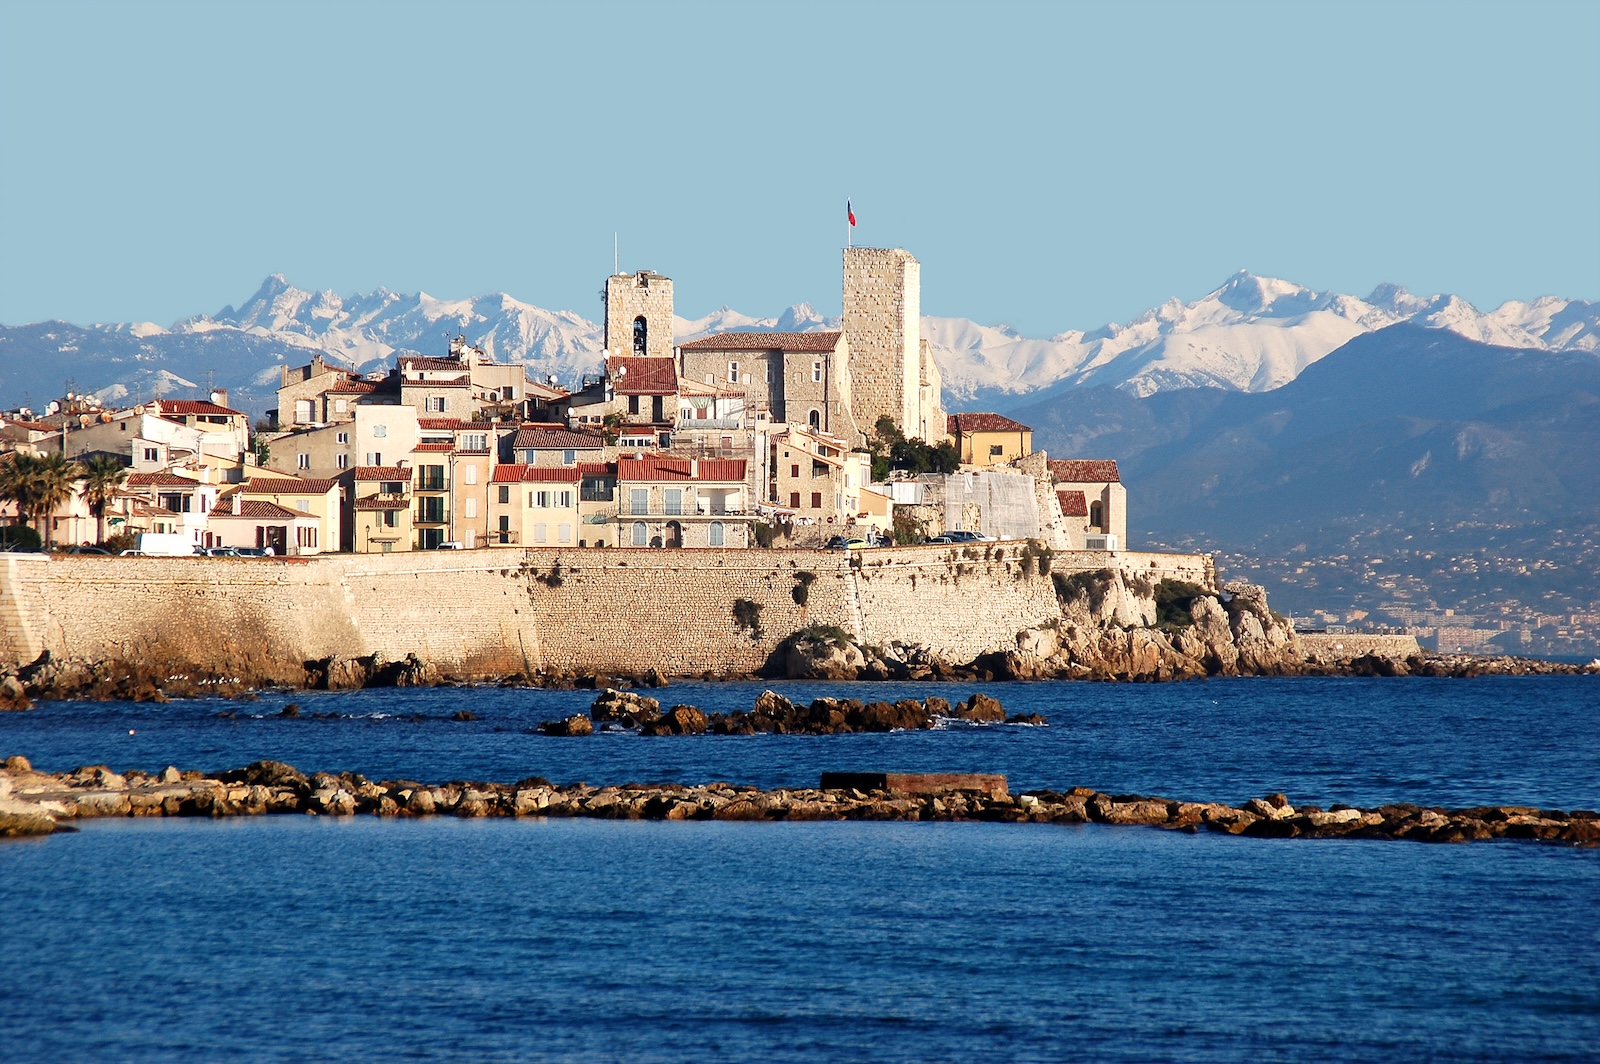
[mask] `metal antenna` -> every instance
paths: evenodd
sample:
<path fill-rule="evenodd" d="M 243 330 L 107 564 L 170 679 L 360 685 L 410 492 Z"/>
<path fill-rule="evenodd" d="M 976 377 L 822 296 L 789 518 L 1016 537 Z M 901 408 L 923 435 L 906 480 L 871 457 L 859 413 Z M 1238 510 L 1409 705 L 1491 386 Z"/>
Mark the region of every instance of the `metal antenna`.
<path fill-rule="evenodd" d="M 614 231 L 614 268 L 613 275 L 620 274 L 620 268 L 619 245 L 618 234 Z"/>

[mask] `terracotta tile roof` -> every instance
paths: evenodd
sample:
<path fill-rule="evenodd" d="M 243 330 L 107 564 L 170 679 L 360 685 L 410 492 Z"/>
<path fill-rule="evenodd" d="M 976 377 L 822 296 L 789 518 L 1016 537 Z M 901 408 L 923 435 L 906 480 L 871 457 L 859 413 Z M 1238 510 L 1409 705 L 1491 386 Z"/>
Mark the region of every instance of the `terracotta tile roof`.
<path fill-rule="evenodd" d="M 470 388 L 470 377 L 462 376 L 454 378 L 445 379 L 407 380 L 403 381 L 403 387 L 410 389 L 461 388 Z"/>
<path fill-rule="evenodd" d="M 153 402 L 159 404 L 159 409 L 163 416 L 172 414 L 187 415 L 224 415 L 245 417 L 245 413 L 207 401 L 158 399 Z"/>
<path fill-rule="evenodd" d="M 367 497 L 354 500 L 354 509 L 358 511 L 397 511 L 410 509 L 408 500 L 388 497 Z"/>
<path fill-rule="evenodd" d="M 451 431 L 479 428 L 485 430 L 492 424 L 488 422 L 476 422 L 452 418 L 440 418 L 420 417 L 416 420 L 420 430 Z"/>
<path fill-rule="evenodd" d="M 348 379 L 335 382 L 325 390 L 330 393 L 353 394 L 368 394 L 374 392 L 378 386 L 375 382 Z"/>
<path fill-rule="evenodd" d="M 465 363 L 458 359 L 429 357 L 425 356 L 402 356 L 397 359 L 397 366 L 419 370 L 445 370 L 466 371 L 470 368 Z"/>
<path fill-rule="evenodd" d="M 697 475 L 691 476 L 691 460 L 661 456 L 619 459 L 617 466 L 619 481 L 649 481 L 744 482 L 746 462 L 742 459 L 699 460 Z"/>
<path fill-rule="evenodd" d="M 135 516 L 176 517 L 180 515 L 164 506 L 152 504 L 135 505 L 133 511 Z"/>
<path fill-rule="evenodd" d="M 333 479 L 253 477 L 242 487 L 249 494 L 273 493 L 278 494 L 307 494 L 320 495 L 339 487 L 339 482 Z"/>
<path fill-rule="evenodd" d="M 582 476 L 615 476 L 617 471 L 615 463 L 586 463 L 580 462 L 575 466 Z"/>
<path fill-rule="evenodd" d="M 225 503 L 220 497 L 218 503 L 210 512 L 210 518 L 235 517 L 254 519 L 268 519 L 275 520 L 315 518 L 312 514 L 290 510 L 272 503 L 261 500 L 242 500 L 239 514 L 234 514 L 232 498 L 228 497 Z"/>
<path fill-rule="evenodd" d="M 427 441 L 416 444 L 412 450 L 416 452 L 439 453 L 449 453 L 455 449 L 454 443 L 450 441 Z"/>
<path fill-rule="evenodd" d="M 402 481 L 409 482 L 411 475 L 410 468 L 402 466 L 356 466 L 354 470 L 354 480 L 359 481 Z"/>
<path fill-rule="evenodd" d="M 1083 460 L 1049 460 L 1048 466 L 1053 479 L 1056 483 L 1119 483 L 1120 479 L 1116 460 Z"/>
<path fill-rule="evenodd" d="M 152 473 L 131 473 L 124 482 L 128 487 L 158 486 L 189 487 L 197 487 L 201 482 L 169 472 L 154 472 Z"/>
<path fill-rule="evenodd" d="M 950 434 L 968 435 L 975 432 L 1007 432 L 1032 431 L 1030 427 L 997 413 L 983 412 L 951 413 L 947 418 L 947 426 Z"/>
<path fill-rule="evenodd" d="M 608 367 L 616 394 L 627 395 L 657 395 L 676 394 L 677 384 L 676 360 L 672 358 L 646 357 L 624 357 L 609 360 Z M 619 377 L 618 372 L 625 369 L 626 373 Z"/>
<path fill-rule="evenodd" d="M 816 332 L 725 332 L 680 345 L 681 351 L 692 352 L 748 351 L 784 351 L 826 353 L 835 350 L 842 334 L 838 331 L 820 331 Z"/>
<path fill-rule="evenodd" d="M 533 428 L 522 428 L 516 435 L 513 442 L 514 449 L 598 449 L 604 446 L 603 438 L 594 435 L 561 429 Z"/>
<path fill-rule="evenodd" d="M 1085 493 L 1081 491 L 1059 490 L 1057 494 L 1063 516 L 1070 517 L 1087 517 L 1088 511 Z"/>
<path fill-rule="evenodd" d="M 490 483 L 538 482 L 561 483 L 576 483 L 582 478 L 579 469 L 575 467 L 553 468 L 537 467 L 519 463 L 496 465 Z"/>

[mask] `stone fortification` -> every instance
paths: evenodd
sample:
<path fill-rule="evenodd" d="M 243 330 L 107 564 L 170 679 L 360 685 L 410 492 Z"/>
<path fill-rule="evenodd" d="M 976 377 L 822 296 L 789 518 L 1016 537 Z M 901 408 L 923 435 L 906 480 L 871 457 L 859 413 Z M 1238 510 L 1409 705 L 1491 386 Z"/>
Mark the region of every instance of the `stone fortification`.
<path fill-rule="evenodd" d="M 815 626 L 840 630 L 859 645 L 917 644 L 945 659 L 963 662 L 1014 646 L 1018 631 L 1057 622 L 1062 615 L 1054 581 L 1064 573 L 1113 567 L 1152 580 L 1167 575 L 1212 585 L 1210 561 L 1204 556 L 1056 552 L 1053 569 L 1025 542 L 844 552 L 776 550 L 517 549 L 327 556 L 303 559 L 135 558 L 8 556 L 0 567 L 0 650 L 13 671 L 47 653 L 55 660 L 149 662 L 154 668 L 185 664 L 216 678 L 301 683 L 306 662 L 334 658 L 419 659 L 454 677 L 483 679 L 556 670 L 590 674 L 743 675 L 766 669 L 788 635 Z"/>
<path fill-rule="evenodd" d="M 1367 656 L 1403 660 L 1423 653 L 1414 635 L 1299 633 L 1297 639 L 1308 659 L 1315 661 L 1346 661 Z"/>
<path fill-rule="evenodd" d="M 879 418 L 888 415 L 907 436 L 923 437 L 921 429 L 920 263 L 903 249 L 847 248 L 843 260 L 843 326 L 850 348 L 850 364 L 855 422 L 862 430 L 870 433 Z M 942 439 L 943 425 L 937 427 Z"/>

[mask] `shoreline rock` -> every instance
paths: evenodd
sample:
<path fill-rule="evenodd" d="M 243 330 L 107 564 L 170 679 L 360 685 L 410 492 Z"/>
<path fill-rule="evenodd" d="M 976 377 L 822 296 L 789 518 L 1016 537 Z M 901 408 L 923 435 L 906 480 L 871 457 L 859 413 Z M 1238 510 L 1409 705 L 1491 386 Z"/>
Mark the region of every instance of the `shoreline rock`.
<path fill-rule="evenodd" d="M 24 757 L 12 757 L 0 769 L 0 838 L 69 830 L 73 820 L 107 817 L 218 817 L 286 814 L 340 816 L 573 817 L 660 820 L 857 820 L 958 821 L 1136 826 L 1195 833 L 1203 831 L 1255 838 L 1340 838 L 1449 843 L 1502 839 L 1588 847 L 1600 846 L 1600 813 L 1503 805 L 1451 810 L 1397 803 L 1374 808 L 1295 806 L 1282 793 L 1253 798 L 1238 806 L 1132 794 L 1114 795 L 1083 787 L 1010 794 L 1004 777 L 991 775 L 860 773 L 824 774 L 820 786 L 766 790 L 723 782 L 703 784 L 556 785 L 538 776 L 511 783 L 455 781 L 434 785 L 405 780 L 373 781 L 356 772 L 306 774 L 282 762 L 262 761 L 211 776 L 170 766 L 157 773 L 133 771 L 118 775 L 102 764 L 54 774 L 36 773 Z"/>

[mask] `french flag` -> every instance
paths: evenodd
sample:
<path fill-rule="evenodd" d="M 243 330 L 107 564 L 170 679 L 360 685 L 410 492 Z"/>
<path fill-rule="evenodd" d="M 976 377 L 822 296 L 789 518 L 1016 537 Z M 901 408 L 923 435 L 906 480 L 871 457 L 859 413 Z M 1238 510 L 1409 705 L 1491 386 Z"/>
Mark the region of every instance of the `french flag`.
<path fill-rule="evenodd" d="M 851 206 L 851 201 L 847 199 L 847 216 L 849 226 L 853 228 L 857 225 L 856 217 Z"/>

